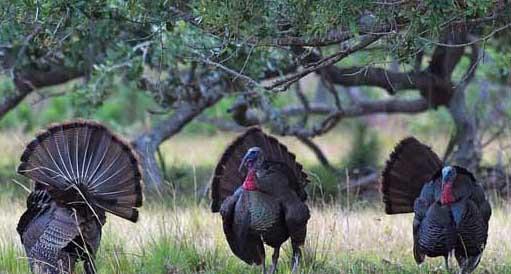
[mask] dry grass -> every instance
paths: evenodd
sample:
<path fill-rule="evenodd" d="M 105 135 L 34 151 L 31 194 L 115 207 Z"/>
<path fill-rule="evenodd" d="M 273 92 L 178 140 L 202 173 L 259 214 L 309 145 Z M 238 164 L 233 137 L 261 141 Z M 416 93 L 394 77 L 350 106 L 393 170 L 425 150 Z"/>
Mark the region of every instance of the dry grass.
<path fill-rule="evenodd" d="M 231 254 L 224 237 L 219 216 L 209 212 L 205 201 L 194 205 L 192 201 L 186 206 L 173 204 L 179 199 L 167 198 L 149 198 L 141 213 L 141 221 L 133 224 L 110 215 L 104 233 L 98 260 L 99 273 L 258 273 L 260 269 L 244 265 Z M 312 206 L 312 218 L 308 226 L 308 237 L 305 247 L 303 273 L 443 273 L 443 259 L 430 259 L 420 268 L 415 265 L 411 251 L 412 245 L 411 214 L 388 216 L 377 206 L 352 209 L 338 204 Z M 229 134 L 221 134 L 208 137 L 179 136 L 164 144 L 163 150 L 167 164 L 171 167 L 175 165 L 193 167 L 214 165 L 223 148 L 233 137 Z M 0 273 L 26 273 L 28 269 L 16 230 L 16 225 L 25 205 L 23 200 L 4 193 L 0 199 Z M 491 220 L 489 242 L 477 273 L 511 273 L 511 230 L 510 207 L 502 206 L 495 209 Z M 28 138 L 21 133 L 0 134 L 0 149 L 3 153 L 0 162 L 1 166 L 12 168 L 12 178 L 16 161 Z M 332 161 L 337 162 L 348 152 L 351 138 L 349 134 L 336 132 L 317 139 L 318 143 Z M 282 139 L 306 166 L 317 164 L 314 155 L 293 138 Z M 382 155 L 380 163 L 398 140 L 407 134 L 396 126 L 391 126 L 384 130 L 392 133 L 382 140 Z M 280 274 L 289 272 L 290 247 L 286 244 L 281 261 Z M 422 137 L 440 151 L 447 138 Z M 490 154 L 498 148 L 489 147 Z M 207 181 L 199 181 L 198 185 L 204 185 Z"/>
<path fill-rule="evenodd" d="M 253 267 L 245 266 L 231 255 L 225 241 L 219 216 L 211 213 L 205 206 L 181 207 L 163 207 L 152 204 L 142 210 L 141 219 L 137 224 L 132 224 L 111 215 L 105 228 L 98 266 L 102 273 L 144 273 L 144 262 L 156 260 L 152 257 L 164 257 L 155 261 L 162 265 L 152 266 L 155 273 L 164 273 L 173 269 L 180 273 L 206 272 L 232 273 L 240 270 L 258 272 Z M 370 273 L 412 273 L 416 271 L 427 273 L 442 271 L 443 260 L 439 258 L 427 260 L 426 265 L 419 268 L 414 265 L 412 255 L 411 214 L 391 216 L 387 216 L 375 208 L 352 211 L 343 210 L 336 206 L 313 207 L 311 219 L 308 226 L 308 237 L 305 247 L 305 271 L 312 273 L 337 272 Z M 489 241 L 478 273 L 497 273 L 504 270 L 511 270 L 509 254 L 511 250 L 511 224 L 509 216 L 509 208 L 497 208 L 491 220 Z M 1 204 L 4 214 L 0 218 L 0 251 L 14 250 L 16 261 L 8 263 L 0 258 L 0 271 L 3 266 L 8 273 L 24 273 L 26 266 L 18 236 L 15 231 L 15 225 L 24 207 L 18 202 L 8 203 Z M 289 260 L 290 247 L 286 245 L 281 265 L 282 273 L 286 273 Z"/>

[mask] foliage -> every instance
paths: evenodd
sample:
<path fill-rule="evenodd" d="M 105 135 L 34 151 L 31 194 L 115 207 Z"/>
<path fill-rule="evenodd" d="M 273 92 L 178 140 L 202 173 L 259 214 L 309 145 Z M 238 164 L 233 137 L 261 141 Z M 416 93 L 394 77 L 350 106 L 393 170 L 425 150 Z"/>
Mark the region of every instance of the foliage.
<path fill-rule="evenodd" d="M 54 121 L 74 117 L 98 118 L 124 133 L 144 131 L 133 140 L 134 147 L 143 157 L 144 172 L 151 170 L 155 182 L 148 182 L 148 186 L 161 185 L 162 176 L 154 164 L 157 146 L 183 129 L 190 133 L 213 134 L 216 122 L 229 129 L 256 124 L 267 124 L 274 134 L 313 138 L 332 130 L 342 119 L 389 112 L 416 113 L 444 106 L 450 108 L 448 102 L 458 86 L 465 90 L 478 63 L 474 58 L 481 45 L 491 53 L 503 58 L 509 55 L 510 48 L 500 45 L 509 37 L 509 13 L 499 0 L 396 2 L 313 0 L 252 1 L 226 0 L 158 1 L 74 0 L 70 1 L 12 1 L 0 3 L 0 62 L 5 76 L 15 82 L 0 85 L 5 99 L 2 115 L 24 98 L 26 92 L 31 92 L 35 100 L 49 100 L 39 109 L 26 104 L 0 124 L 4 129 L 18 125 L 26 131 Z M 310 106 L 311 91 L 290 90 L 300 79 L 313 74 L 325 84 L 333 100 L 322 106 Z M 472 125 L 464 102 L 460 100 L 455 106 L 463 111 L 448 111 L 455 123 L 455 130 L 464 134 L 477 134 L 476 130 L 459 131 L 462 126 Z M 475 76 L 497 80 L 499 86 L 508 85 L 506 61 L 495 61 L 499 70 L 486 70 L 484 75 Z M 369 86 L 355 95 L 335 91 L 338 86 Z M 474 143 L 456 146 L 455 155 L 460 155 L 460 147 L 478 154 Z M 471 166 L 477 157 L 453 157 Z M 355 161 L 363 161 L 365 152 L 354 152 Z M 456 143 L 476 138 L 472 135 L 468 138 L 457 138 Z M 209 123 L 190 123 L 198 117 Z M 467 48 L 472 50 L 470 57 L 463 57 Z M 347 165 L 371 164 L 364 162 L 354 162 Z M 62 89 L 62 83 L 75 79 Z M 55 88 L 40 89 L 52 85 L 61 85 Z M 64 99 L 47 99 L 59 95 Z"/>
<path fill-rule="evenodd" d="M 81 91 L 71 93 L 69 96 L 61 96 L 40 100 L 36 98 L 33 102 L 27 101 L 23 102 L 15 109 L 7 114 L 0 122 L 0 129 L 8 129 L 21 128 L 27 131 L 32 131 L 37 130 L 49 124 L 68 119 L 77 118 L 89 118 L 107 122 L 109 126 L 118 131 L 122 131 L 123 127 L 129 127 L 143 122 L 146 115 L 146 110 L 154 105 L 151 99 L 144 93 L 134 91 L 130 88 L 119 85 L 117 87 L 117 95 L 106 99 L 97 104 L 93 110 L 87 107 L 87 103 L 81 95 Z"/>
<path fill-rule="evenodd" d="M 75 0 L 71 1 L 3 1 L 0 6 L 0 45 L 9 45 L 8 53 L 20 54 L 21 58 L 14 63 L 15 69 L 37 64 L 42 59 L 61 59 L 69 67 L 87 73 L 87 81 L 73 88 L 75 100 L 80 101 L 80 106 L 97 109 L 106 98 L 119 95 L 120 82 L 129 88 L 131 94 L 139 94 L 138 81 L 147 74 L 154 76 L 161 80 L 168 80 L 174 85 L 180 85 L 178 79 L 172 78 L 167 73 L 190 66 L 204 59 L 218 60 L 221 64 L 257 79 L 262 76 L 265 70 L 282 69 L 293 62 L 296 57 L 278 47 L 259 47 L 247 40 L 265 41 L 269 39 L 287 37 L 306 37 L 313 38 L 325 35 L 339 26 L 354 33 L 368 26 L 396 23 L 407 24 L 407 32 L 398 32 L 381 42 L 390 45 L 382 50 L 367 54 L 362 64 L 386 63 L 391 56 L 410 61 L 418 49 L 432 47 L 432 41 L 440 36 L 439 29 L 446 22 L 454 20 L 468 20 L 486 16 L 498 2 L 490 0 L 466 1 L 425 1 L 419 6 L 412 2 L 392 8 L 377 4 L 373 1 L 305 1 L 301 0 L 269 1 L 212 0 L 176 1 L 133 1 L 99 0 L 91 1 Z M 148 92 L 158 104 L 167 109 L 171 103 L 165 95 Z M 175 12 L 176 8 L 196 16 L 194 21 Z M 32 41 L 27 44 L 24 39 L 33 34 Z M 325 52 L 333 51 L 334 47 L 325 47 Z"/>

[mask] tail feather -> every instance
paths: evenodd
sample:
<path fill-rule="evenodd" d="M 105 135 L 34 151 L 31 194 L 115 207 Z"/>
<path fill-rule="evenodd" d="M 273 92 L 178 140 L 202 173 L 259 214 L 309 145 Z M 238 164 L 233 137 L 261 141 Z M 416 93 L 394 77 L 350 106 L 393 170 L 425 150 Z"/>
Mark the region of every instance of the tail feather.
<path fill-rule="evenodd" d="M 45 131 L 36 136 L 34 140 L 29 143 L 21 157 L 21 162 L 17 172 L 28 177 L 39 183 L 49 186 L 54 191 L 66 191 L 70 189 L 81 191 L 80 195 L 84 196 L 89 203 L 121 217 L 134 221 L 138 219 L 138 211 L 134 208 L 142 206 L 142 178 L 136 155 L 127 143 L 99 123 L 81 120 L 51 126 Z"/>
<path fill-rule="evenodd" d="M 386 164 L 385 168 L 382 174 L 381 189 L 385 206 L 385 210 L 387 214 L 393 214 L 413 212 L 413 207 L 415 199 L 419 196 L 424 184 L 429 181 L 434 174 L 442 167 L 442 163 L 438 156 L 427 146 L 423 144 L 413 137 L 409 137 L 402 140 L 395 148 Z"/>

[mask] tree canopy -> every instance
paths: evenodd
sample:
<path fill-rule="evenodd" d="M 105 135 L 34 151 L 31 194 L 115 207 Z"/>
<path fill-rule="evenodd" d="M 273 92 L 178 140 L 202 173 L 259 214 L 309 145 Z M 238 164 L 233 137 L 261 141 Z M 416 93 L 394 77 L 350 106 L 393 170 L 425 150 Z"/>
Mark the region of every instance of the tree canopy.
<path fill-rule="evenodd" d="M 477 166 L 481 157 L 481 148 L 498 130 L 485 139 L 480 125 L 488 119 L 495 121 L 495 113 L 490 117 L 476 116 L 477 108 L 468 107 L 467 92 L 469 85 L 476 85 L 481 98 L 508 96 L 511 79 L 511 4 L 504 0 L 456 0 L 448 1 L 366 0 L 360 1 L 326 0 L 243 1 L 239 0 L 145 1 L 43 1 L 0 1 L 0 56 L 1 72 L 10 83 L 2 91 L 3 98 L 0 102 L 0 118 L 17 106 L 25 97 L 45 87 L 60 85 L 76 79 L 64 94 L 45 89 L 39 96 L 73 96 L 76 105 L 98 107 L 108 98 L 119 96 L 120 85 L 129 87 L 132 96 L 142 93 L 152 99 L 151 113 L 155 113 L 151 127 L 132 141 L 144 162 L 146 181 L 155 186 L 162 180 L 155 156 L 158 146 L 197 117 L 220 127 L 236 130 L 246 126 L 264 124 L 277 134 L 295 136 L 313 148 L 314 144 L 310 139 L 330 131 L 341 119 L 380 113 L 418 113 L 438 108 L 447 107 L 456 127 L 444 157 L 469 167 Z M 310 75 L 318 77 L 329 94 L 328 102 L 316 102 L 300 88 L 300 80 Z M 221 102 L 229 103 L 228 114 L 220 118 L 204 115 L 203 111 Z M 472 80 L 479 72 L 491 87 L 485 90 Z M 347 89 L 361 86 L 375 88 L 371 95 Z M 497 116 L 507 118 L 509 114 L 503 107 Z"/>

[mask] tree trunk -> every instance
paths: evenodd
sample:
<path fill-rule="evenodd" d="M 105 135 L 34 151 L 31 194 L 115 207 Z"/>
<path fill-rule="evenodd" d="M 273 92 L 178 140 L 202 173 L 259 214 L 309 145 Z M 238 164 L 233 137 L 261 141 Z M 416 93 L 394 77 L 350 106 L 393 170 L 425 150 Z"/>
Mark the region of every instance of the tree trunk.
<path fill-rule="evenodd" d="M 161 143 L 178 133 L 190 122 L 199 115 L 206 109 L 219 101 L 222 97 L 220 90 L 224 86 L 216 83 L 216 86 L 212 87 L 208 95 L 200 98 L 197 102 L 192 104 L 188 103 L 183 103 L 176 109 L 172 115 L 155 126 L 132 141 L 133 146 L 139 155 L 143 172 L 144 182 L 149 190 L 157 191 L 161 190 L 164 179 L 156 158 L 156 153 L 158 148 Z"/>
<path fill-rule="evenodd" d="M 450 151 L 454 151 L 449 161 L 453 164 L 459 165 L 471 170 L 475 171 L 479 165 L 482 155 L 482 148 L 478 136 L 478 132 L 474 113 L 468 113 L 465 97 L 465 91 L 458 90 L 453 96 L 450 102 L 448 110 L 452 117 L 456 126 L 455 133 L 452 138 L 446 152 L 446 156 L 449 157 Z"/>
<path fill-rule="evenodd" d="M 482 156 L 482 147 L 481 140 L 478 135 L 478 128 L 475 113 L 468 110 L 466 102 L 466 90 L 470 82 L 473 78 L 479 62 L 480 49 L 475 37 L 469 35 L 459 42 L 471 42 L 471 53 L 470 58 L 471 62 L 463 76 L 456 86 L 455 91 L 449 103 L 448 108 L 456 127 L 455 133 L 451 139 L 445 153 L 444 161 L 454 149 L 454 152 L 450 158 L 450 162 L 464 167 L 475 172 L 479 166 Z M 463 51 L 458 53 L 464 53 L 464 49 Z"/>

